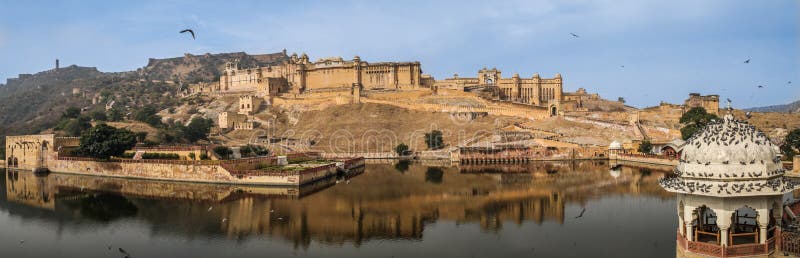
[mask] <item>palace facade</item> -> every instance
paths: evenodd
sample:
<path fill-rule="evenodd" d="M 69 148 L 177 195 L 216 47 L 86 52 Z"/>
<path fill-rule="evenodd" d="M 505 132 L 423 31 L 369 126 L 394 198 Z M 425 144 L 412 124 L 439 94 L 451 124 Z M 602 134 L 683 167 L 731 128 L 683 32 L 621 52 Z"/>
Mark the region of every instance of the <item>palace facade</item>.
<path fill-rule="evenodd" d="M 354 85 L 366 90 L 373 89 L 405 89 L 418 88 L 422 86 L 423 81 L 430 81 L 431 76 L 423 76 L 419 62 L 382 62 L 372 63 L 361 60 L 359 56 L 355 56 L 352 60 L 345 60 L 340 57 L 323 58 L 312 62 L 306 54 L 299 55 L 293 54 L 279 64 L 264 67 L 246 68 L 239 67 L 239 60 L 227 62 L 218 82 L 197 84 L 190 87 L 190 93 L 203 92 L 232 92 L 257 91 L 274 95 L 282 93 L 299 93 L 321 91 L 351 90 Z"/>

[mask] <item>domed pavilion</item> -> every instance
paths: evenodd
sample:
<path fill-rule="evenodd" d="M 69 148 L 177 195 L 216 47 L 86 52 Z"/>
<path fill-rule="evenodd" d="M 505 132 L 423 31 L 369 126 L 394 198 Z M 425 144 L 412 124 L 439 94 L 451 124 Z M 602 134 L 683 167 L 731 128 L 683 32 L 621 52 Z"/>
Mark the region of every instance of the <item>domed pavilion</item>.
<path fill-rule="evenodd" d="M 686 256 L 695 256 L 700 255 L 722 257 L 747 256 L 768 256 L 776 250 L 776 239 L 780 238 L 780 225 L 783 214 L 783 200 L 785 195 L 798 187 L 798 182 L 784 176 L 785 171 L 780 161 L 778 148 L 769 140 L 765 134 L 745 122 L 737 120 L 730 113 L 725 115 L 721 121 L 714 121 L 696 133 L 686 142 L 675 171 L 676 176 L 662 179 L 660 183 L 664 189 L 677 194 L 678 227 L 678 251 Z"/>

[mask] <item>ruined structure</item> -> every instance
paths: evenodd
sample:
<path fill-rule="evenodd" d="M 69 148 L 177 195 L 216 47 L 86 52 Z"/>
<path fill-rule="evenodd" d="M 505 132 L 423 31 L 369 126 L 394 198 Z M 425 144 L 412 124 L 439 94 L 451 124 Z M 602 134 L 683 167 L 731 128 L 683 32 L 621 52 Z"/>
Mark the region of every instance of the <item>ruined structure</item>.
<path fill-rule="evenodd" d="M 719 95 L 707 95 L 703 96 L 698 93 L 690 93 L 688 99 L 684 103 L 684 112 L 685 112 L 692 108 L 697 107 L 701 107 L 705 109 L 709 114 L 719 115 Z"/>
<path fill-rule="evenodd" d="M 237 127 L 237 125 L 247 122 L 247 115 L 231 112 L 221 112 L 218 116 L 218 124 L 221 129 L 232 129 Z"/>
<path fill-rule="evenodd" d="M 259 111 L 260 107 L 262 103 L 262 99 L 251 95 L 244 95 L 239 97 L 239 114 L 247 115 L 251 115 Z"/>
<path fill-rule="evenodd" d="M 5 163 L 8 168 L 16 168 L 30 170 L 34 170 L 38 168 L 47 167 L 49 161 L 54 160 L 57 156 L 58 151 L 67 148 L 75 147 L 79 145 L 79 139 L 76 137 L 56 137 L 52 134 L 46 134 L 42 135 L 32 135 L 6 136 L 6 159 Z"/>

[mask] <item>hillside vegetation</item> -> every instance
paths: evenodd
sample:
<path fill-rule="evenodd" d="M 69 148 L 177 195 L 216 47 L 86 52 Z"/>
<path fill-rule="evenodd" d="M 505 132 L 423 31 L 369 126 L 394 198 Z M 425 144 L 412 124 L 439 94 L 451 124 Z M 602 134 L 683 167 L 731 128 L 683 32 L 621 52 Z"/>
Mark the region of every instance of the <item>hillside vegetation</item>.
<path fill-rule="evenodd" d="M 186 55 L 182 57 L 162 59 L 150 59 L 147 65 L 134 71 L 109 73 L 99 71 L 93 67 L 82 67 L 74 65 L 45 71 L 34 74 L 24 74 L 7 80 L 6 84 L 0 84 L 0 142 L 4 147 L 5 135 L 33 134 L 42 132 L 56 126 L 63 113 L 71 106 L 81 109 L 81 114 L 88 115 L 99 112 L 118 112 L 128 119 L 135 111 L 147 106 L 160 111 L 181 105 L 180 92 L 191 82 L 217 80 L 220 72 L 224 70 L 225 62 L 235 59 L 240 59 L 240 67 L 249 67 L 262 66 L 282 61 L 288 58 L 284 53 L 279 53 L 260 55 L 249 55 L 243 52 L 231 53 L 196 55 Z"/>

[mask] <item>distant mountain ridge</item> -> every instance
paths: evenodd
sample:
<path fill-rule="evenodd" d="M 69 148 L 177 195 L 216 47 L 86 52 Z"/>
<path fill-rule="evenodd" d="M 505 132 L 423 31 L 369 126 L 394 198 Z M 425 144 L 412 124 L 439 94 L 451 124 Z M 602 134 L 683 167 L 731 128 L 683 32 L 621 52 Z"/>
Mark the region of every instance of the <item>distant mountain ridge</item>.
<path fill-rule="evenodd" d="M 756 107 L 745 109 L 746 111 L 761 112 L 767 112 L 790 113 L 800 113 L 800 100 L 788 104 L 759 107 Z"/>

